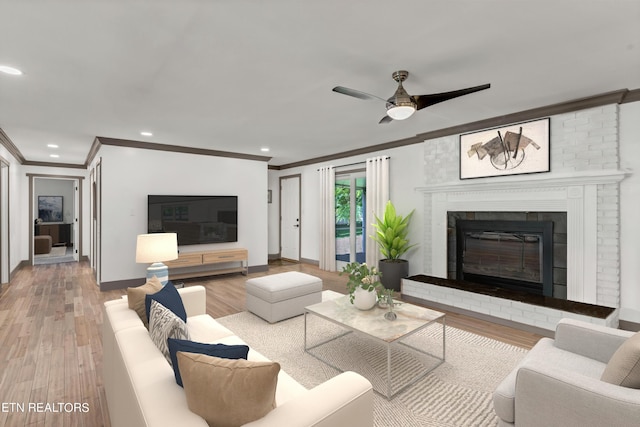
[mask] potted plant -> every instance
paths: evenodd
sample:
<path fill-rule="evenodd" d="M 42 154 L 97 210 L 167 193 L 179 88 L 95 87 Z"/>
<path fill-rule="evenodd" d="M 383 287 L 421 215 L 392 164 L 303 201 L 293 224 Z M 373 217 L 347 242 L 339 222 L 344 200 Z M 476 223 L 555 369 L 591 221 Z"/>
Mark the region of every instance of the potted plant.
<path fill-rule="evenodd" d="M 347 283 L 347 289 L 349 293 L 351 303 L 361 310 L 367 310 L 372 308 L 377 302 L 377 292 L 380 285 L 380 272 L 374 267 L 370 268 L 366 263 L 361 263 L 353 262 L 346 265 L 339 275 L 348 274 L 349 279 Z"/>
<path fill-rule="evenodd" d="M 383 259 L 379 261 L 379 269 L 382 274 L 382 283 L 385 288 L 400 291 L 401 285 L 401 279 L 408 276 L 408 261 L 400 258 L 405 252 L 417 245 L 411 245 L 407 237 L 409 222 L 414 212 L 414 209 L 406 216 L 397 215 L 396 210 L 391 201 L 387 201 L 383 218 L 381 219 L 376 216 L 374 226 L 377 232 L 371 237 L 378 243 Z"/>

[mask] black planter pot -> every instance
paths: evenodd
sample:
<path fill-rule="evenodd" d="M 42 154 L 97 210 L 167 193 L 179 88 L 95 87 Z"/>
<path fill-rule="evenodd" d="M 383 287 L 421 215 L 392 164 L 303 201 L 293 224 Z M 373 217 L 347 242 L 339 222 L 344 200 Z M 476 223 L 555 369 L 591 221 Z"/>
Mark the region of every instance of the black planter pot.
<path fill-rule="evenodd" d="M 378 268 L 382 275 L 381 282 L 385 288 L 400 292 L 401 290 L 401 279 L 408 277 L 409 265 L 408 261 L 403 259 L 394 260 L 384 259 L 379 261 L 379 265 Z"/>

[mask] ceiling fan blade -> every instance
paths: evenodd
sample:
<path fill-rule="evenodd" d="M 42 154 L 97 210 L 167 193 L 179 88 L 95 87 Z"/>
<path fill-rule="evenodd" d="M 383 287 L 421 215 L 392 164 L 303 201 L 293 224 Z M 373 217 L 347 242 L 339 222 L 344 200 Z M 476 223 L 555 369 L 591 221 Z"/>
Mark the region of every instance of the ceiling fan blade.
<path fill-rule="evenodd" d="M 458 97 L 470 94 L 472 93 L 490 88 L 490 84 L 485 84 L 483 85 L 477 86 L 459 90 L 434 94 L 422 95 L 418 95 L 413 97 L 417 105 L 417 110 L 445 101 Z"/>
<path fill-rule="evenodd" d="M 385 115 L 379 122 L 378 124 L 384 124 L 391 123 L 394 119 L 387 115 Z"/>
<path fill-rule="evenodd" d="M 340 86 L 337 86 L 332 89 L 335 92 L 354 97 L 365 100 L 380 100 L 386 103 L 388 102 L 387 100 L 374 95 L 369 94 L 364 92 Z"/>

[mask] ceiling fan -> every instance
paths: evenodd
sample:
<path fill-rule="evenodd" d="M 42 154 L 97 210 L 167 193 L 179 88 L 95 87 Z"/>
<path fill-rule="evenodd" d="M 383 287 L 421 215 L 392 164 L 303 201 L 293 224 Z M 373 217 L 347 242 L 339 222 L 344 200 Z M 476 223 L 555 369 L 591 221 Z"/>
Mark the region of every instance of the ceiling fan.
<path fill-rule="evenodd" d="M 399 84 L 393 96 L 386 100 L 377 96 L 356 90 L 340 86 L 337 86 L 332 89 L 335 92 L 366 100 L 380 100 L 386 103 L 387 115 L 380 120 L 379 124 L 389 123 L 394 120 L 403 120 L 408 118 L 416 111 L 435 104 L 465 95 L 490 88 L 490 84 L 486 84 L 459 90 L 435 94 L 419 95 L 409 95 L 403 87 L 402 82 L 406 80 L 409 74 L 408 71 L 401 70 L 393 73 L 392 78 Z"/>

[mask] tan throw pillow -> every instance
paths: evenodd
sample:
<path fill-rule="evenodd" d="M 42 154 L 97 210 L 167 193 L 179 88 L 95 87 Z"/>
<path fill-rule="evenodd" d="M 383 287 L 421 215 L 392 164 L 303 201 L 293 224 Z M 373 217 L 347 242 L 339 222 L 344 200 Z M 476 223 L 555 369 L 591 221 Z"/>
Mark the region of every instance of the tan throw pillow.
<path fill-rule="evenodd" d="M 275 397 L 278 374 L 280 370 L 280 364 L 273 362 L 258 362 L 239 359 L 235 360 L 219 358 L 202 354 L 187 353 L 179 351 L 177 355 L 178 363 L 189 409 L 206 420 L 209 426 L 222 427 L 240 426 L 263 417 L 269 413 L 275 406 Z"/>
<path fill-rule="evenodd" d="M 602 375 L 601 380 L 613 384 L 636 389 L 640 389 L 640 331 L 627 339 L 615 352 L 608 363 Z"/>
<path fill-rule="evenodd" d="M 157 277 L 155 275 L 144 284 L 138 287 L 131 287 L 127 288 L 128 306 L 135 311 L 143 322 L 144 326 L 148 328 L 148 319 L 146 314 L 145 301 L 145 296 L 148 294 L 154 294 L 161 290 L 163 286 Z"/>

